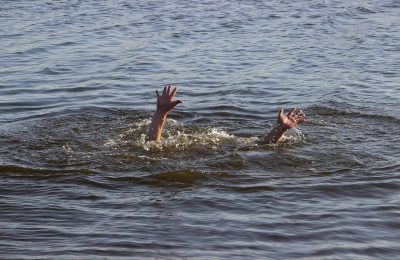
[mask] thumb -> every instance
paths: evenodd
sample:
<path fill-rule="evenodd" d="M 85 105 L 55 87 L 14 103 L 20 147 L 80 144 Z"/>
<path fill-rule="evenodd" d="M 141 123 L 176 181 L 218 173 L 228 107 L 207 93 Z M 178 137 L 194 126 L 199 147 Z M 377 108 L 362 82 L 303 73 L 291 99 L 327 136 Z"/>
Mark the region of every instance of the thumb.
<path fill-rule="evenodd" d="M 277 122 L 279 123 L 283 123 L 285 121 L 286 117 L 284 113 L 284 109 L 281 109 L 278 115 Z"/>
<path fill-rule="evenodd" d="M 278 119 L 284 117 L 284 109 L 281 109 L 278 115 Z"/>
<path fill-rule="evenodd" d="M 171 105 L 172 108 L 181 103 L 182 103 L 184 102 L 180 100 L 176 100 L 172 102 Z"/>

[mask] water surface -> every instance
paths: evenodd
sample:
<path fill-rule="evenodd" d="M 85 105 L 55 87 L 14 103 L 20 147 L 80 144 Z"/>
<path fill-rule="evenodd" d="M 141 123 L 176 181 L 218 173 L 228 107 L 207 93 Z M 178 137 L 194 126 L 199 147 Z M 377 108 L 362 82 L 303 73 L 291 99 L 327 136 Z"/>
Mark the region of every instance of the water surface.
<path fill-rule="evenodd" d="M 0 259 L 102 259 L 106 258 L 235 259 L 396 259 L 400 253 L 399 133 L 400 125 L 400 4 L 396 1 L 202 1 L 38 1 L 3 1 L 0 10 L 0 242 Z M 179 86 L 178 97 L 185 101 L 171 113 L 161 144 L 147 143 L 143 140 L 156 104 L 154 89 L 161 89 L 165 83 Z M 308 120 L 297 129 L 289 131 L 278 145 L 257 145 L 257 140 L 271 128 L 281 107 L 302 107 Z"/>

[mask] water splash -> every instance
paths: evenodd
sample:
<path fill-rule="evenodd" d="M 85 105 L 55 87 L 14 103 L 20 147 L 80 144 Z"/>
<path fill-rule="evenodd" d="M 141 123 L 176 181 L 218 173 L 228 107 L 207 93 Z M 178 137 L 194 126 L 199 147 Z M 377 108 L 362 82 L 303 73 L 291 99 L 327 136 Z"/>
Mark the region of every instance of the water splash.
<path fill-rule="evenodd" d="M 162 140 L 160 142 L 150 141 L 145 141 L 146 133 L 142 133 L 139 138 L 133 144 L 138 147 L 142 147 L 144 150 L 152 152 L 166 152 L 190 150 L 198 148 L 201 149 L 210 149 L 215 150 L 223 144 L 234 144 L 237 139 L 234 135 L 230 135 L 224 131 L 211 127 L 200 127 L 190 124 L 185 125 L 172 119 L 167 120 L 165 129 Z M 145 126 L 146 130 L 148 129 L 150 122 L 146 120 L 145 122 L 140 122 L 138 130 L 142 130 L 141 127 Z"/>
<path fill-rule="evenodd" d="M 152 119 L 147 118 L 138 121 L 127 126 L 126 129 L 119 134 L 116 139 L 108 139 L 103 146 L 118 148 L 127 145 L 150 152 L 174 152 L 183 151 L 206 150 L 217 150 L 224 146 L 233 146 L 234 148 L 243 147 L 258 147 L 259 137 L 238 137 L 234 135 L 217 128 L 208 126 L 209 127 L 200 126 L 192 124 L 186 124 L 180 123 L 173 119 L 167 119 L 161 141 L 160 142 L 152 141 L 146 141 L 146 135 Z M 292 129 L 286 132 L 279 143 L 288 144 L 300 143 L 304 140 L 304 136 L 299 129 Z"/>
<path fill-rule="evenodd" d="M 301 131 L 297 128 L 294 128 L 290 129 L 286 132 L 285 133 L 280 140 L 279 143 L 291 144 L 302 143 L 305 139 L 305 137 Z"/>

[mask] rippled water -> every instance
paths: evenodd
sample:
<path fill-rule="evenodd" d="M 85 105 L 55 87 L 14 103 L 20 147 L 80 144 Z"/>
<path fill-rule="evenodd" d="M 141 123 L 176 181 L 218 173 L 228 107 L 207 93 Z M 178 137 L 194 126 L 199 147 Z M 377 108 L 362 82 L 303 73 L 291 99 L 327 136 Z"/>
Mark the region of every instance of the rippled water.
<path fill-rule="evenodd" d="M 400 143 L 400 4 L 397 0 L 345 1 L 128 1 L 39 1 L 2 1 L 0 8 L 0 240 L 0 259 L 96 259 L 113 258 L 288 259 L 397 259 L 400 254 Z M 144 139 L 155 105 L 155 91 L 170 83 L 180 87 L 178 97 L 185 101 L 172 112 L 161 143 L 146 143 Z M 271 128 L 280 107 L 304 108 L 308 120 L 296 130 L 290 130 L 280 144 L 260 146 L 256 141 Z"/>

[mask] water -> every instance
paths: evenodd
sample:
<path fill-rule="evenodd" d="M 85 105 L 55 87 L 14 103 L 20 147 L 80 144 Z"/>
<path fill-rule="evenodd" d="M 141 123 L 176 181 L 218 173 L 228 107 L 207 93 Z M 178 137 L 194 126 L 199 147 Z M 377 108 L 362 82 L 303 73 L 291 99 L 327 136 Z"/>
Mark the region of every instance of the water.
<path fill-rule="evenodd" d="M 400 6 L 397 0 L 344 1 L 157 1 L 1 1 L 0 18 L 0 259 L 102 259 L 106 258 L 217 259 L 396 259 L 400 254 L 399 132 L 400 126 Z M 143 139 L 155 107 L 155 91 L 170 83 L 179 87 L 178 97 L 185 101 L 170 114 L 162 144 L 145 143 Z M 308 120 L 296 130 L 290 130 L 279 145 L 257 146 L 257 140 L 271 128 L 281 107 L 302 107 Z"/>

